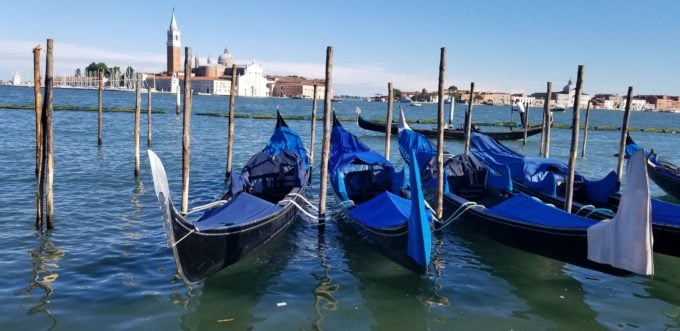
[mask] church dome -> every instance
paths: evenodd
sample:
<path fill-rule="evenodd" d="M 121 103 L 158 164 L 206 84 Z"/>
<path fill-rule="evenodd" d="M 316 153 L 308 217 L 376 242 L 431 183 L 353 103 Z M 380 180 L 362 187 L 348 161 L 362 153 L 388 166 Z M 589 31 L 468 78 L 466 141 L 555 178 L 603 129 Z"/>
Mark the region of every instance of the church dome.
<path fill-rule="evenodd" d="M 225 48 L 223 54 L 221 54 L 218 58 L 218 63 L 227 67 L 230 67 L 234 64 L 234 60 L 232 56 L 229 52 L 227 48 Z"/>
<path fill-rule="evenodd" d="M 575 88 L 574 84 L 573 84 L 571 79 L 569 79 L 568 84 L 563 87 L 562 92 L 567 93 L 568 93 Z"/>

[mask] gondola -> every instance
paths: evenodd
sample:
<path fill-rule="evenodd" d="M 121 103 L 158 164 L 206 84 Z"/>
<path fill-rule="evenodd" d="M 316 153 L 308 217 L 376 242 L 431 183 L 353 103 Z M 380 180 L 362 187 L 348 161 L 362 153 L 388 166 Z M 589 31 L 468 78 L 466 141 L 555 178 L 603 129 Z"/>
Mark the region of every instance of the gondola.
<path fill-rule="evenodd" d="M 555 158 L 549 158 L 527 157 L 514 151 L 496 140 L 482 134 L 475 133 L 471 137 L 471 153 L 489 167 L 495 170 L 504 169 L 509 169 L 514 189 L 537 197 L 562 209 L 565 203 L 565 185 L 568 168 L 567 163 Z M 586 214 L 595 219 L 607 218 L 619 208 L 620 201 L 619 188 L 615 171 L 611 172 L 600 180 L 591 180 L 577 173 L 575 177 L 572 212 Z M 680 257 L 680 246 L 676 244 L 680 237 L 680 205 L 670 203 L 651 197 L 651 210 L 652 226 L 655 240 L 653 249 L 657 252 Z"/>
<path fill-rule="evenodd" d="M 333 124 L 328 169 L 334 194 L 343 212 L 343 225 L 391 260 L 416 273 L 423 274 L 427 273 L 431 255 L 431 223 L 433 218 L 430 212 L 425 209 L 425 201 L 420 187 L 418 171 L 410 179 L 411 189 L 410 200 L 404 192 L 404 171 L 397 172 L 392 163 L 365 145 L 355 135 L 344 129 L 333 113 Z"/>
<path fill-rule="evenodd" d="M 484 131 L 484 133 L 500 140 L 513 140 L 522 139 L 524 136 L 524 130 L 512 130 L 508 131 Z M 359 127 L 367 130 L 385 133 L 386 125 L 383 123 L 378 123 L 367 120 L 362 117 L 360 109 L 357 109 L 357 123 Z M 461 140 L 465 139 L 465 133 L 463 129 L 457 129 L 447 128 L 444 132 L 444 138 L 450 140 Z M 438 137 L 437 129 L 413 129 L 414 131 L 422 134 L 429 138 L 434 138 Z M 542 133 L 542 127 L 530 127 L 527 131 L 527 137 Z M 393 123 L 391 127 L 391 133 L 396 135 L 398 132 L 398 124 Z"/>
<path fill-rule="evenodd" d="M 168 244 L 172 250 L 179 274 L 186 283 L 195 283 L 235 263 L 286 229 L 298 217 L 299 209 L 294 205 L 300 203 L 306 190 L 310 171 L 308 158 L 300 137 L 290 129 L 277 110 L 277 120 L 274 132 L 264 149 L 252 156 L 239 173 L 235 171 L 231 175 L 229 189 L 220 199 L 210 204 L 192 209 L 187 214 L 202 212 L 202 215 L 194 220 L 190 220 L 175 209 L 171 197 L 164 167 L 157 155 L 152 150 L 148 151 L 153 177 L 155 190 L 160 203 Z"/>
<path fill-rule="evenodd" d="M 501 242 L 528 251 L 577 265 L 613 274 L 625 274 L 629 272 L 648 274 L 653 272 L 651 245 L 652 241 L 649 220 L 639 216 L 649 212 L 649 207 L 645 208 L 644 199 L 650 197 L 641 190 L 629 190 L 624 197 L 625 203 L 636 201 L 641 203 L 637 208 L 615 216 L 612 221 L 600 222 L 565 212 L 525 194 L 513 192 L 509 170 L 497 172 L 490 169 L 472 155 L 447 155 L 443 170 L 445 175 L 444 196 L 444 217 L 441 226 L 454 222 L 476 229 Z M 410 163 L 414 159 L 421 164 L 421 176 L 425 187 L 431 187 L 439 171 L 436 166 L 436 151 L 426 137 L 410 129 L 402 119 L 402 129 L 399 135 L 399 149 L 406 161 Z M 627 179 L 630 187 L 647 185 L 647 179 L 643 167 L 631 161 Z M 637 231 L 620 231 L 625 225 L 632 225 Z M 639 264 L 629 264 L 633 255 Z M 626 241 L 617 236 L 626 232 Z M 639 156 L 636 161 L 640 163 Z"/>
<path fill-rule="evenodd" d="M 676 165 L 665 159 L 660 158 L 652 149 L 647 156 L 648 161 L 647 166 L 648 172 L 650 177 L 663 191 L 677 199 L 680 199 L 680 166 Z M 638 146 L 628 134 L 626 142 L 626 155 L 628 156 L 642 147 Z"/>

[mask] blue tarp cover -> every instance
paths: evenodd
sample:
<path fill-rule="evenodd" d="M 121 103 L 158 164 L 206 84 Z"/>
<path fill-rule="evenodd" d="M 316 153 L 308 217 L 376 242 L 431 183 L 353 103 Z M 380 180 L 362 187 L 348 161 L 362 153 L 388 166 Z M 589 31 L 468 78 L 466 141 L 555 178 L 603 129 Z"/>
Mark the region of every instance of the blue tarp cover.
<path fill-rule="evenodd" d="M 493 169 L 499 171 L 493 166 L 498 165 L 505 165 L 509 168 L 512 179 L 521 183 L 533 190 L 550 195 L 555 196 L 557 183 L 565 181 L 569 166 L 561 160 L 553 158 L 526 157 L 510 149 L 494 139 L 482 134 L 473 132 L 471 138 L 471 153 L 477 158 L 482 160 Z M 583 183 L 588 199 L 602 203 L 607 203 L 608 196 L 617 192 L 619 186 L 614 172 L 611 172 L 601 180 L 588 180 L 579 174 L 575 174 L 575 181 Z"/>
<path fill-rule="evenodd" d="M 652 215 L 652 219 L 654 224 L 663 224 L 675 226 L 680 226 L 680 205 L 675 204 L 663 201 L 656 199 L 651 199 Z"/>
<path fill-rule="evenodd" d="M 548 227 L 576 229 L 586 229 L 590 226 L 596 223 L 596 221 L 573 215 L 565 212 L 552 206 L 547 205 L 536 199 L 520 193 L 492 207 L 485 210 L 489 214 L 500 216 L 515 220 L 520 220 L 527 223 Z"/>
<path fill-rule="evenodd" d="M 280 205 L 274 204 L 245 192 L 239 192 L 234 198 L 224 205 L 212 209 L 206 212 L 195 224 L 196 228 L 200 231 L 227 227 L 232 226 L 237 226 L 249 223 L 276 212 L 282 208 Z"/>
<path fill-rule="evenodd" d="M 304 145 L 299 135 L 286 126 L 281 126 L 276 129 L 263 151 L 275 156 L 284 150 L 291 150 L 301 158 L 305 169 L 309 167 L 309 162 Z"/>
<path fill-rule="evenodd" d="M 345 130 L 340 124 L 333 126 L 331 134 L 331 142 L 328 169 L 331 174 L 335 173 L 340 167 L 351 164 L 358 161 L 365 164 L 379 164 L 388 167 L 393 167 L 391 163 L 379 154 L 373 151 L 360 141 L 356 136 Z"/>
<path fill-rule="evenodd" d="M 401 226 L 405 224 L 410 216 L 411 204 L 410 200 L 405 199 L 389 192 L 384 192 L 348 211 L 349 215 L 361 223 L 367 226 L 377 228 L 393 228 Z"/>

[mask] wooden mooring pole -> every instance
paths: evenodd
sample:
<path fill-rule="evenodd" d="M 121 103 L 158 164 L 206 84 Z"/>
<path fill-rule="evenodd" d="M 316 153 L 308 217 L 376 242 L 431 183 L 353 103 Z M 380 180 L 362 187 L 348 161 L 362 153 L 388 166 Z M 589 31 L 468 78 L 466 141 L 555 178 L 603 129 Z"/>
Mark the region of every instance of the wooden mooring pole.
<path fill-rule="evenodd" d="M 623 174 L 623 168 L 625 153 L 626 137 L 627 139 L 630 116 L 633 87 L 629 86 L 628 90 L 627 99 L 623 120 L 621 131 L 618 160 L 617 167 L 617 179 L 619 183 L 621 183 Z"/>
<path fill-rule="evenodd" d="M 142 77 L 141 73 L 137 73 L 136 77 L 135 92 L 135 109 L 134 132 L 134 174 L 135 178 L 138 178 L 140 174 L 140 133 L 141 111 L 141 93 Z"/>
<path fill-rule="evenodd" d="M 192 102 L 191 81 L 191 47 L 185 47 L 184 81 L 184 103 L 183 126 L 182 153 L 182 201 L 181 214 L 186 215 L 188 211 L 189 174 L 190 166 L 190 126 Z"/>
<path fill-rule="evenodd" d="M 523 145 L 526 146 L 528 132 L 529 122 L 528 124 L 529 116 L 529 102 L 525 103 L 525 113 L 521 115 L 524 116 L 523 125 L 524 125 L 523 140 Z"/>
<path fill-rule="evenodd" d="M 226 170 L 225 175 L 225 180 L 228 180 L 230 178 L 232 170 L 233 147 L 234 135 L 235 102 L 236 88 L 236 64 L 233 64 L 231 71 L 231 82 L 229 103 L 228 126 L 227 156 Z"/>
<path fill-rule="evenodd" d="M 443 156 L 444 152 L 444 135 L 445 125 L 444 102 L 444 85 L 446 64 L 445 60 L 446 52 L 446 47 L 441 47 L 440 52 L 440 61 L 438 79 L 438 96 L 437 127 L 438 131 L 437 142 L 437 195 L 436 216 L 439 220 L 443 218 L 443 211 L 444 179 L 444 173 L 443 168 L 444 164 L 444 160 Z"/>
<path fill-rule="evenodd" d="M 42 218 L 46 220 L 48 229 L 53 228 L 54 224 L 53 186 L 54 166 L 54 152 L 53 129 L 53 88 L 54 84 L 53 67 L 53 39 L 47 39 L 46 67 L 45 82 L 45 101 L 43 104 L 42 116 L 43 120 L 42 124 L 44 144 L 43 145 L 44 149 L 43 184 L 43 194 L 45 198 L 45 213 Z"/>
<path fill-rule="evenodd" d="M 147 85 L 147 93 L 148 91 L 147 100 L 147 147 L 151 148 L 152 144 L 152 92 L 151 87 Z"/>
<path fill-rule="evenodd" d="M 180 113 L 180 92 L 181 88 L 180 87 L 178 83 L 178 85 L 176 95 L 176 115 L 179 115 Z"/>
<path fill-rule="evenodd" d="M 551 90 L 552 84 L 551 82 L 547 82 L 547 90 L 544 103 L 544 125 L 543 130 L 545 133 L 544 141 L 545 141 L 543 148 L 543 156 L 546 158 L 550 157 L 551 130 L 551 121 L 552 117 L 551 110 L 551 100 L 552 94 Z"/>
<path fill-rule="evenodd" d="M 326 55 L 325 93 L 324 100 L 324 128 L 322 144 L 322 150 L 320 170 L 320 189 L 318 223 L 321 230 L 323 230 L 325 226 L 325 217 L 326 203 L 327 187 L 328 167 L 330 150 L 331 130 L 332 112 L 331 114 L 332 84 L 333 52 L 333 47 L 328 45 Z"/>
<path fill-rule="evenodd" d="M 104 83 L 103 81 L 104 77 L 104 73 L 100 69 L 99 73 L 98 100 L 98 146 L 102 146 L 103 126 L 103 91 Z"/>
<path fill-rule="evenodd" d="M 466 135 L 465 133 L 464 155 L 468 155 L 470 147 L 471 124 L 471 117 L 473 102 L 473 97 L 475 85 L 473 81 L 470 86 L 470 97 L 467 111 L 465 115 L 465 129 Z"/>
<path fill-rule="evenodd" d="M 581 157 L 584 158 L 586 153 L 586 148 L 588 136 L 589 126 L 589 119 L 590 107 L 591 103 L 589 99 L 585 115 L 584 131 L 582 148 L 581 153 Z"/>
<path fill-rule="evenodd" d="M 384 154 L 386 159 L 389 160 L 390 151 L 391 129 L 393 113 L 393 95 L 394 91 L 393 90 L 392 83 L 388 81 L 388 99 L 387 108 L 385 138 L 385 152 Z"/>
<path fill-rule="evenodd" d="M 580 123 L 580 99 L 582 91 L 583 81 L 583 72 L 584 66 L 579 64 L 578 68 L 578 72 L 574 102 L 573 110 L 572 127 L 571 142 L 568 167 L 568 175 L 566 185 L 566 189 L 564 210 L 570 213 L 572 208 L 574 188 L 573 189 L 574 182 L 578 144 L 578 140 Z"/>
<path fill-rule="evenodd" d="M 314 162 L 314 146 L 316 130 L 316 121 L 317 101 L 318 85 L 314 84 L 313 100 L 312 107 L 311 122 L 310 145 L 309 149 L 310 151 L 310 166 L 312 166 Z"/>
<path fill-rule="evenodd" d="M 42 200 L 43 194 L 42 187 L 43 175 L 42 177 L 43 163 L 43 145 L 42 114 L 42 100 L 41 89 L 40 66 L 40 45 L 38 45 L 33 49 L 34 65 L 34 89 L 35 107 L 36 151 L 36 166 L 35 170 L 36 180 L 36 218 L 35 223 L 36 229 L 41 229 L 43 224 L 42 219 Z"/>

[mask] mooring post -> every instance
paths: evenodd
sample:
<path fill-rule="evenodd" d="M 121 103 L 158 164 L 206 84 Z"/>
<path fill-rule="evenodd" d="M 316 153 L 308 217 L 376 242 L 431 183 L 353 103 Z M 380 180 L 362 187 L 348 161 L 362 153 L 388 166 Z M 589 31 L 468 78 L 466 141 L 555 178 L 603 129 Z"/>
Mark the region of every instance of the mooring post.
<path fill-rule="evenodd" d="M 45 101 L 43 105 L 43 124 L 42 122 L 44 145 L 44 161 L 45 163 L 43 171 L 44 178 L 43 187 L 45 199 L 45 214 L 42 218 L 46 219 L 48 229 L 53 228 L 54 224 L 53 187 L 54 163 L 53 119 L 53 88 L 54 84 L 53 67 L 53 39 L 47 39 L 46 67 L 45 82 Z"/>
<path fill-rule="evenodd" d="M 630 116 L 632 98 L 633 88 L 631 85 L 628 89 L 627 99 L 622 126 L 621 131 L 621 136 L 620 140 L 618 160 L 617 167 L 617 179 L 620 184 L 622 181 L 625 152 L 626 139 L 628 135 L 628 131 Z"/>
<path fill-rule="evenodd" d="M 103 92 L 104 82 L 103 84 L 104 75 L 103 71 L 99 70 L 98 76 L 99 80 L 98 89 L 98 146 L 102 146 L 103 126 Z"/>
<path fill-rule="evenodd" d="M 388 94 L 387 113 L 386 117 L 385 144 L 385 152 L 384 154 L 386 159 L 389 160 L 390 151 L 391 129 L 392 125 L 393 107 L 393 93 L 392 83 L 388 81 Z"/>
<path fill-rule="evenodd" d="M 470 88 L 470 97 L 467 111 L 465 115 L 465 134 L 464 155 L 468 155 L 470 147 L 471 130 L 472 126 L 471 120 L 471 116 L 473 101 L 474 88 L 475 84 L 472 81 Z"/>
<path fill-rule="evenodd" d="M 312 166 L 314 162 L 314 146 L 316 130 L 316 121 L 317 101 L 318 85 L 314 83 L 312 110 L 311 118 L 310 149 L 310 166 Z"/>
<path fill-rule="evenodd" d="M 581 153 L 581 157 L 584 158 L 586 153 L 586 148 L 588 136 L 589 126 L 589 116 L 591 101 L 590 103 L 590 99 L 588 102 L 586 111 L 585 116 L 584 131 L 582 148 Z"/>
<path fill-rule="evenodd" d="M 228 180 L 230 178 L 232 170 L 232 165 L 234 133 L 235 104 L 236 86 L 236 64 L 233 64 L 231 71 L 231 82 L 229 103 L 228 126 L 227 156 L 227 160 L 225 176 L 225 180 Z"/>
<path fill-rule="evenodd" d="M 552 94 L 551 90 L 552 84 L 551 82 L 547 82 L 547 90 L 544 105 L 544 117 L 545 115 L 544 121 L 545 141 L 543 155 L 546 159 L 550 157 L 551 131 L 552 120 L 551 107 L 551 100 Z"/>
<path fill-rule="evenodd" d="M 523 122 L 524 127 L 523 138 L 523 145 L 526 146 L 528 132 L 529 122 L 528 124 L 529 116 L 529 102 L 526 102 L 525 105 L 525 113 L 523 114 L 524 118 L 524 124 Z"/>
<path fill-rule="evenodd" d="M 36 180 L 36 218 L 35 223 L 36 229 L 41 229 L 43 225 L 42 218 L 42 199 L 43 195 L 42 186 L 43 175 L 42 177 L 43 167 L 43 145 L 42 114 L 42 100 L 41 89 L 40 66 L 40 44 L 33 48 L 34 70 L 34 89 L 35 107 L 36 151 L 36 166 L 35 170 Z"/>
<path fill-rule="evenodd" d="M 574 187 L 573 189 L 574 182 L 578 144 L 578 140 L 580 123 L 580 99 L 582 91 L 583 81 L 583 71 L 584 67 L 583 65 L 579 65 L 573 109 L 572 130 L 568 169 L 568 175 L 566 185 L 565 203 L 564 210 L 569 213 L 571 212 L 573 199 Z"/>
<path fill-rule="evenodd" d="M 147 100 L 147 146 L 150 148 L 152 145 L 152 92 L 151 88 L 148 84 L 147 87 L 147 93 L 148 91 Z"/>
<path fill-rule="evenodd" d="M 142 78 L 141 73 L 137 73 L 136 77 L 135 90 L 135 109 L 134 132 L 134 174 L 135 178 L 138 178 L 140 173 L 140 133 L 141 111 L 141 92 Z"/>
<path fill-rule="evenodd" d="M 177 88 L 176 95 L 176 115 L 179 115 L 180 113 L 180 93 L 181 87 L 180 89 L 179 83 Z"/>
<path fill-rule="evenodd" d="M 328 45 L 326 55 L 325 93 L 324 100 L 324 128 L 322 144 L 322 150 L 320 170 L 320 189 L 318 222 L 321 230 L 323 230 L 325 226 L 325 216 L 326 204 L 327 186 L 328 168 L 330 148 L 331 132 L 331 126 L 332 116 L 331 111 L 332 87 L 333 47 Z"/>
<path fill-rule="evenodd" d="M 443 156 L 444 152 L 444 135 L 445 125 L 444 102 L 444 84 L 446 64 L 445 60 L 446 52 L 446 48 L 441 46 L 440 53 L 440 60 L 438 80 L 438 96 L 437 127 L 438 131 L 437 142 L 437 195 L 436 216 L 439 220 L 443 218 L 443 211 L 444 179 L 444 172 L 443 170 L 444 160 Z M 416 197 L 412 197 L 413 200 Z"/>
<path fill-rule="evenodd" d="M 191 47 L 185 47 L 184 80 L 184 102 L 182 152 L 182 202 L 181 214 L 186 215 L 188 211 L 189 174 L 190 166 L 190 125 L 192 101 L 191 80 Z"/>

